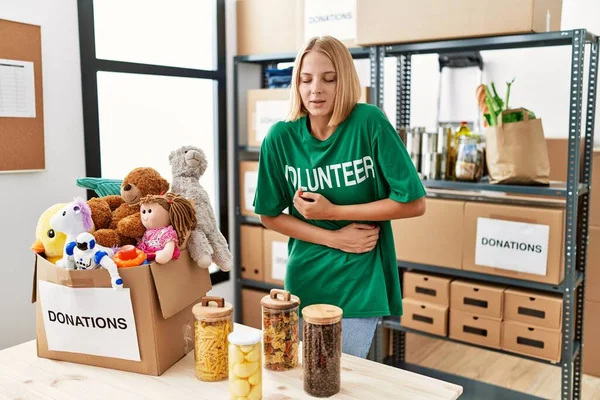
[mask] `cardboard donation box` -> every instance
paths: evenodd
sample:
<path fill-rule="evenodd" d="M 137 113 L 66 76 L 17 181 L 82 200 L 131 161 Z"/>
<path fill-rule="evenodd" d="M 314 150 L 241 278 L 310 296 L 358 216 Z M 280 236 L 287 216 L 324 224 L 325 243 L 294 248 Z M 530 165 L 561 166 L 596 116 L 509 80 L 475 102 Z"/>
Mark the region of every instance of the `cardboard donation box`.
<path fill-rule="evenodd" d="M 530 184 L 549 185 L 550 165 L 547 146 L 542 125 L 541 119 L 530 119 L 528 110 L 522 109 L 503 111 L 498 118 L 497 125 L 488 127 L 485 131 L 486 141 L 486 159 L 491 183 L 512 184 Z M 508 123 L 502 120 L 511 114 L 517 114 L 522 115 L 523 120 Z"/>
<path fill-rule="evenodd" d="M 463 270 L 558 285 L 564 278 L 563 226 L 564 222 L 564 209 L 529 207 L 482 203 L 467 203 L 465 209 L 465 225 L 463 255 Z"/>
<path fill-rule="evenodd" d="M 194 348 L 194 319 L 192 308 L 212 288 L 208 269 L 199 268 L 184 248 L 179 258 L 163 265 L 154 263 L 128 268 L 120 268 L 119 273 L 124 283 L 123 289 L 112 290 L 109 272 L 103 268 L 92 270 L 69 270 L 58 267 L 40 256 L 36 255 L 32 300 L 36 305 L 36 328 L 37 352 L 39 357 L 153 375 L 161 375 Z"/>
<path fill-rule="evenodd" d="M 260 147 L 269 130 L 273 124 L 284 119 L 287 115 L 289 111 L 290 90 L 281 88 L 274 88 L 270 89 L 258 89 L 248 90 L 247 95 L 248 119 L 248 146 Z"/>
<path fill-rule="evenodd" d="M 394 238 L 395 249 L 398 260 L 402 261 L 457 269 L 461 269 L 462 263 L 462 249 L 459 244 L 463 239 L 464 212 L 465 202 L 461 201 L 426 198 L 427 213 L 418 218 L 400 219 L 391 221 Z"/>
<path fill-rule="evenodd" d="M 356 43 L 361 46 L 448 39 L 552 31 L 561 30 L 562 0 L 514 0 L 492 1 L 470 0 L 424 0 L 420 1 L 406 0 L 355 0 L 357 5 L 357 28 Z"/>
<path fill-rule="evenodd" d="M 284 284 L 287 271 L 288 251 L 288 243 L 289 237 L 275 231 L 268 229 L 263 229 L 263 244 L 264 248 L 262 249 L 264 274 L 264 281 L 276 285 L 283 286 Z"/>
<path fill-rule="evenodd" d="M 296 0 L 237 0 L 235 4 L 236 10 L 237 54 L 241 55 L 262 54 L 293 53 L 297 52 L 298 34 L 296 27 L 298 18 L 296 13 L 297 5 Z"/>
<path fill-rule="evenodd" d="M 297 0 L 298 36 L 298 49 L 313 37 L 329 35 L 335 37 L 348 47 L 357 47 L 356 41 L 357 29 L 357 0 Z"/>
<path fill-rule="evenodd" d="M 253 205 L 256 189 L 258 178 L 258 162 L 254 161 L 243 161 L 239 163 L 240 195 L 240 214 L 246 216 L 252 216 L 257 217 L 257 215 L 254 211 L 254 205 Z"/>

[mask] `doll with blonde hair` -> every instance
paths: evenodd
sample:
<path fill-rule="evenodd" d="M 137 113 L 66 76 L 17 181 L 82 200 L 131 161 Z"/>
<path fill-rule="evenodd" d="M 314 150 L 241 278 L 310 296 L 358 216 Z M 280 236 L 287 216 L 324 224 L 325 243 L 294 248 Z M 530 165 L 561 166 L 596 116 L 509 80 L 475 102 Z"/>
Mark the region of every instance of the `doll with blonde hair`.
<path fill-rule="evenodd" d="M 164 264 L 180 256 L 180 246 L 184 241 L 191 230 L 197 226 L 197 220 L 194 208 L 190 201 L 179 195 L 169 192 L 163 195 L 150 195 L 141 199 L 140 215 L 142 220 L 142 224 L 146 227 L 146 231 L 137 247 L 146 253 L 149 261 L 155 261 L 160 264 Z"/>

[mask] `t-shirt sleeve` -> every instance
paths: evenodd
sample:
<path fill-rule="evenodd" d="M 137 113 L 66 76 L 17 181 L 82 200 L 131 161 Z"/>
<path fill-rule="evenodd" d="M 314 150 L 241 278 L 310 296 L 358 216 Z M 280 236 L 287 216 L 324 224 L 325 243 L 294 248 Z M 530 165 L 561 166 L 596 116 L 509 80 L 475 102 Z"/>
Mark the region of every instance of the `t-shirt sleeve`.
<path fill-rule="evenodd" d="M 376 130 L 373 149 L 376 160 L 375 163 L 380 170 L 381 175 L 384 179 L 389 192 L 389 198 L 399 202 L 410 202 L 425 196 L 426 192 L 417 171 L 412 162 L 408 153 L 407 149 L 392 125 L 387 119 L 383 119 Z"/>
<path fill-rule="evenodd" d="M 268 216 L 278 216 L 287 208 L 290 201 L 286 188 L 287 183 L 285 178 L 284 171 L 285 166 L 281 160 L 280 156 L 273 145 L 271 135 L 267 135 L 261 145 L 259 160 L 257 183 L 253 205 L 256 214 Z"/>

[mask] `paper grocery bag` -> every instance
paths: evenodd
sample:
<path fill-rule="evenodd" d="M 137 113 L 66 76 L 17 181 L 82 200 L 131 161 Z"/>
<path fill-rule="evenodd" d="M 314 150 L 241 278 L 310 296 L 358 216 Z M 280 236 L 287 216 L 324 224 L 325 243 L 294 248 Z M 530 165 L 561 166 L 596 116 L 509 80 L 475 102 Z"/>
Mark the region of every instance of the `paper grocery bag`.
<path fill-rule="evenodd" d="M 550 166 L 546 141 L 544 135 L 541 119 L 529 119 L 528 110 L 520 109 L 506 110 L 499 115 L 497 125 L 486 128 L 486 161 L 489 173 L 490 183 L 501 184 L 528 185 L 549 185 Z M 520 111 L 523 113 L 523 121 L 503 123 L 503 116 Z"/>

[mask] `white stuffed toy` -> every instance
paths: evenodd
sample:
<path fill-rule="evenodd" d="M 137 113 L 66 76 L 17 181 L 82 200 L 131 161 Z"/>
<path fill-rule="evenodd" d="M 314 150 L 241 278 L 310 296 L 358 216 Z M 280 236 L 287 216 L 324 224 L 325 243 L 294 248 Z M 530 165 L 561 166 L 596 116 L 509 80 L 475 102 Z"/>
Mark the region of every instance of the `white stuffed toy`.
<path fill-rule="evenodd" d="M 233 258 L 226 240 L 218 228 L 215 215 L 211 205 L 209 195 L 199 182 L 200 177 L 205 173 L 208 164 L 205 154 L 201 149 L 191 146 L 184 146 L 171 152 L 169 156 L 169 161 L 172 168 L 172 186 L 171 191 L 193 202 L 198 223 L 196 229 L 192 230 L 187 244 L 187 248 L 192 258 L 200 267 L 208 268 L 212 261 L 223 271 L 229 271 L 233 264 Z"/>
<path fill-rule="evenodd" d="M 77 236 L 76 241 L 67 243 L 66 250 L 68 269 L 75 269 L 82 270 L 95 269 L 101 267 L 107 269 L 111 277 L 111 284 L 114 290 L 123 288 L 123 281 L 118 272 L 117 266 L 111 258 L 115 255 L 111 249 L 96 244 L 94 236 L 88 232 L 83 232 Z"/>

